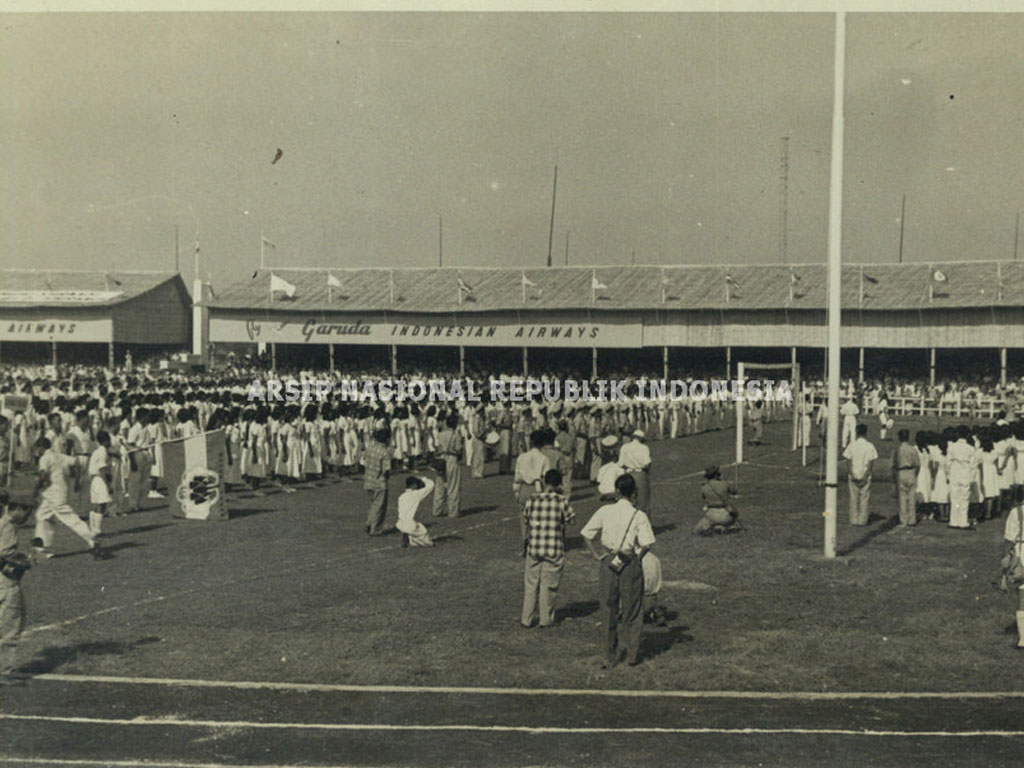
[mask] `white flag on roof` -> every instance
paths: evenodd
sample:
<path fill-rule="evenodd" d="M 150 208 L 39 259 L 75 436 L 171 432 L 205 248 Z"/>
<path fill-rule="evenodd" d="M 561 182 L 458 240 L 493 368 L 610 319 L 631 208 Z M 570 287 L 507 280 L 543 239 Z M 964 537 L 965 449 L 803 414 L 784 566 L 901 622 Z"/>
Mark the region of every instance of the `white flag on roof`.
<path fill-rule="evenodd" d="M 340 288 L 341 286 L 341 281 L 332 274 L 328 273 L 327 280 L 327 284 L 329 287 Z"/>
<path fill-rule="evenodd" d="M 275 292 L 283 292 L 290 298 L 294 297 L 296 289 L 294 285 L 288 282 L 282 278 L 272 273 L 271 272 L 270 283 L 270 290 L 272 295 Z"/>

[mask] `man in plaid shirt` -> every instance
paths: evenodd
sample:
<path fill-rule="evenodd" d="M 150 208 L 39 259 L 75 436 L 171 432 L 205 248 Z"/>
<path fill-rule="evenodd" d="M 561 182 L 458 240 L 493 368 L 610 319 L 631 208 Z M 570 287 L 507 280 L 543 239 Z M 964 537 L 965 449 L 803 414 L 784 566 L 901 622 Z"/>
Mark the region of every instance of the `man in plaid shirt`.
<path fill-rule="evenodd" d="M 365 529 L 368 535 L 381 535 L 388 504 L 388 485 L 391 468 L 391 452 L 389 446 L 391 434 L 387 427 L 374 431 L 372 440 L 364 451 L 363 462 L 365 467 L 364 486 L 369 498 L 369 509 Z"/>
<path fill-rule="evenodd" d="M 566 496 L 561 493 L 562 475 L 557 469 L 547 470 L 544 476 L 544 489 L 532 495 L 525 504 L 523 513 L 524 531 L 523 554 L 525 558 L 524 597 L 521 622 L 526 629 L 533 626 L 538 619 L 540 628 L 554 625 L 554 605 L 564 565 L 564 541 L 565 525 L 576 521 Z"/>

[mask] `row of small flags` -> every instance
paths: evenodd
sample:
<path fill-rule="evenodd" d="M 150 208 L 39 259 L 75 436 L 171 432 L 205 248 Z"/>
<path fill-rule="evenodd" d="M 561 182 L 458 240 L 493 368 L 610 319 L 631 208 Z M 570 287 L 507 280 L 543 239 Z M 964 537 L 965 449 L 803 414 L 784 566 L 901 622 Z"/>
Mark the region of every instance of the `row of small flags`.
<path fill-rule="evenodd" d="M 276 274 L 270 273 L 270 292 L 272 300 L 275 293 L 281 293 L 291 300 L 296 296 L 296 286 Z M 475 290 L 459 275 L 456 284 L 457 290 L 457 303 L 462 304 L 464 297 L 472 298 Z M 931 271 L 929 291 L 933 298 L 935 286 L 946 284 L 949 280 L 943 271 L 936 269 Z M 536 289 L 537 296 L 542 295 L 542 289 L 534 282 L 527 277 L 524 269 L 521 276 L 521 285 L 524 303 L 529 290 Z M 724 277 L 727 302 L 733 297 L 732 290 L 740 290 L 740 284 L 728 271 Z M 591 280 L 592 300 L 596 300 L 598 291 L 608 291 L 608 285 L 600 281 L 594 269 Z M 790 302 L 798 297 L 797 288 L 802 279 L 791 267 L 790 272 Z M 342 288 L 341 280 L 329 272 L 325 278 L 330 301 L 332 290 Z M 660 281 L 662 289 L 662 301 L 666 301 L 666 292 L 672 281 L 663 271 Z M 879 280 L 865 273 L 862 268 L 860 275 L 862 283 L 878 284 Z M 393 273 L 389 273 L 389 299 L 394 302 L 394 284 Z M 120 281 L 108 276 L 116 285 L 121 285 Z M 861 290 L 861 303 L 864 297 L 862 285 Z"/>

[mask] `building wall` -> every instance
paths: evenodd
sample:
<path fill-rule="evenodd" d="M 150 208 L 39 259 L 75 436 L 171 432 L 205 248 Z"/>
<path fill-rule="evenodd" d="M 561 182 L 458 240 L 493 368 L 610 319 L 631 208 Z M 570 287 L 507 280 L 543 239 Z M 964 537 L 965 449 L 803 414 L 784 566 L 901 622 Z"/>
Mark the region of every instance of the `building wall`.
<path fill-rule="evenodd" d="M 805 310 L 659 311 L 587 311 L 411 314 L 403 313 L 294 313 L 260 310 L 243 311 L 211 309 L 211 341 L 216 342 L 262 342 L 288 344 L 395 344 L 399 346 L 538 347 L 588 348 L 687 347 L 824 347 L 827 342 L 826 312 Z M 1024 308 L 933 310 L 924 308 L 910 311 L 843 311 L 842 346 L 897 349 L 938 348 L 1024 348 Z"/>

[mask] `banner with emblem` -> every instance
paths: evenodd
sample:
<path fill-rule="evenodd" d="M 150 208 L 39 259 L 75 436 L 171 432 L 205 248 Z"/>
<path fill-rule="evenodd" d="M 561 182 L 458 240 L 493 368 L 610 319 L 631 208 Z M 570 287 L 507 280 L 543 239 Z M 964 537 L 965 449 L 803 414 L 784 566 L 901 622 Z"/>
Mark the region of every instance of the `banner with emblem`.
<path fill-rule="evenodd" d="M 175 517 L 203 520 L 226 520 L 228 516 L 225 499 L 225 489 L 224 474 L 227 461 L 225 431 L 221 429 L 162 443 L 164 479 L 167 483 L 171 513 Z"/>

